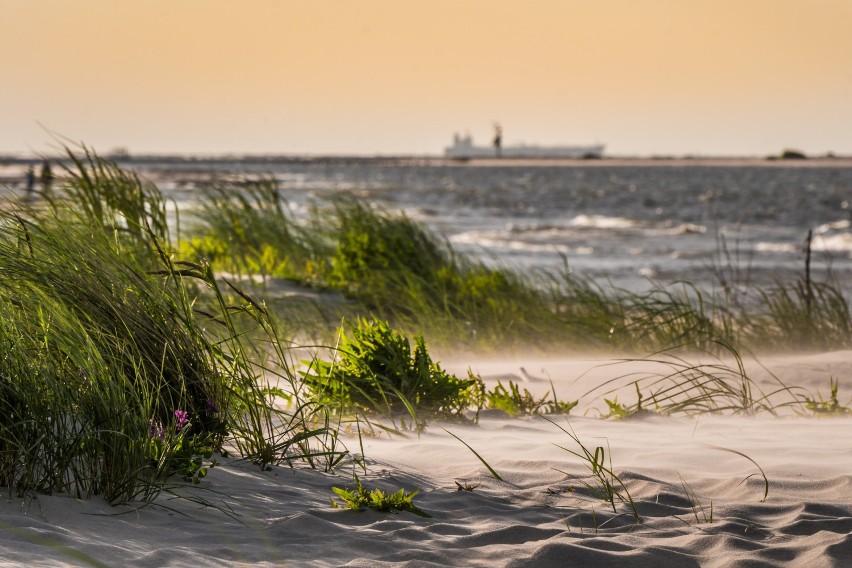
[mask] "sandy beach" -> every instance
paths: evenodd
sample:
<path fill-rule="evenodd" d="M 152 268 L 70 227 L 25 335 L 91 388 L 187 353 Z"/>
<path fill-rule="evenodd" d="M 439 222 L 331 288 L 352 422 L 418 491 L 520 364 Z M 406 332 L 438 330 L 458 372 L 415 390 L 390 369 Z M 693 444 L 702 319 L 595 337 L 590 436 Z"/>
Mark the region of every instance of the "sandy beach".
<path fill-rule="evenodd" d="M 558 566 L 844 566 L 852 556 L 852 417 L 813 418 L 782 411 L 781 416 L 644 416 L 622 420 L 602 419 L 599 394 L 579 398 L 603 380 L 654 371 L 650 363 L 613 363 L 607 360 L 541 359 L 498 361 L 475 358 L 446 362 L 448 370 L 478 372 L 489 386 L 513 378 L 536 394 L 549 391 L 551 379 L 560 399 L 581 401 L 569 416 L 510 418 L 495 410 L 482 415 L 478 424 L 431 423 L 422 435 L 364 437 L 367 472 L 348 464 L 333 473 L 279 466 L 265 472 L 248 463 L 223 457 L 198 487 L 175 480 L 151 505 L 111 507 L 98 498 L 80 501 L 60 495 L 4 498 L 0 507 L 0 564 L 34 566 Z M 852 389 L 852 351 L 769 358 L 747 364 L 757 383 L 769 389 L 776 379 L 828 395 L 829 379 L 838 380 L 841 403 Z M 332 487 L 354 487 L 353 469 L 365 486 L 420 491 L 413 502 L 432 517 L 425 518 L 409 513 L 358 512 L 331 507 Z M 606 462 L 636 504 L 638 523 L 628 504 L 615 499 L 616 512 L 588 488 L 595 485 L 588 464 L 565 450 L 581 450 L 556 424 L 570 431 L 588 448 L 605 447 Z M 448 432 L 467 442 L 503 479 L 499 482 L 476 456 Z M 623 390 L 613 394 L 629 400 L 632 386 L 626 378 Z M 351 451 L 360 453 L 357 437 L 345 439 Z"/>
<path fill-rule="evenodd" d="M 0 129 L 0 567 L 622 567 L 797 568 L 852 567 L 852 33 L 852 1 L 640 2 L 491 1 L 243 2 L 0 0 L 0 51 L 4 56 Z"/>

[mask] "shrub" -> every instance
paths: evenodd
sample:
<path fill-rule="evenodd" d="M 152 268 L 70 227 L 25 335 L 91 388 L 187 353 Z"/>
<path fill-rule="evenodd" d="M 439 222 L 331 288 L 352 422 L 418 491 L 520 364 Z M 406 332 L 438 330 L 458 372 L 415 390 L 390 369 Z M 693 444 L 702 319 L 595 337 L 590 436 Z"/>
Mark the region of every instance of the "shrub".
<path fill-rule="evenodd" d="M 391 329 L 386 321 L 361 319 L 348 335 L 341 329 L 341 343 L 334 353 L 340 360 L 332 361 L 314 360 L 304 375 L 307 386 L 317 397 L 351 410 L 396 413 L 407 410 L 414 419 L 420 410 L 440 414 L 460 415 L 471 403 L 474 395 L 472 387 L 478 382 L 471 378 L 464 380 L 447 373 L 431 360 L 422 336 L 416 337 L 413 353 L 409 339 L 400 333 Z"/>

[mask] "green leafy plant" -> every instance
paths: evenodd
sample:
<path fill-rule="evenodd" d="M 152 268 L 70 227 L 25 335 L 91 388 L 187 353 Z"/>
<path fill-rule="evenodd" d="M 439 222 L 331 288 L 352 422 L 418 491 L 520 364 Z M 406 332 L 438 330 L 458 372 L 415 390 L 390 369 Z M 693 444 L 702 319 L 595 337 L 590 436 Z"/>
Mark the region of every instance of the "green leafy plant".
<path fill-rule="evenodd" d="M 407 493 L 403 488 L 393 493 L 386 492 L 378 488 L 368 489 L 362 485 L 358 476 L 354 475 L 356 488 L 352 490 L 333 486 L 332 491 L 343 500 L 343 506 L 349 509 L 359 511 L 368 508 L 378 511 L 399 511 L 410 512 L 416 515 L 427 518 L 431 516 L 413 503 L 413 498 L 418 494 L 419 488 Z M 343 508 L 337 502 L 332 499 L 330 504 L 335 508 Z"/>
<path fill-rule="evenodd" d="M 179 475 L 186 481 L 197 484 L 207 475 L 207 468 L 202 461 L 212 459 L 213 449 L 209 442 L 210 436 L 205 434 L 191 434 L 191 424 L 186 411 L 175 410 L 175 423 L 166 429 L 153 419 L 149 421 L 150 443 L 150 462 L 158 478 L 163 479 L 175 474 Z"/>
<path fill-rule="evenodd" d="M 475 395 L 473 387 L 477 382 L 474 378 L 460 379 L 445 371 L 431 360 L 422 336 L 416 337 L 413 351 L 409 339 L 401 333 L 392 329 L 386 321 L 360 319 L 349 336 L 342 329 L 340 344 L 333 354 L 340 359 L 330 361 L 316 360 L 305 363 L 310 366 L 304 375 L 305 385 L 321 400 L 338 403 L 349 410 L 397 413 L 401 411 L 408 412 L 415 421 L 419 412 L 459 416 L 473 401 Z"/>
<path fill-rule="evenodd" d="M 627 406 L 617 401 L 619 400 L 617 396 L 612 399 L 604 399 L 604 401 L 607 405 L 609 409 L 609 413 L 604 416 L 606 418 L 624 419 L 632 415 L 632 413 Z"/>
<path fill-rule="evenodd" d="M 643 402 L 644 398 L 639 388 L 638 380 L 634 385 L 637 395 L 637 401 L 634 405 L 630 405 L 619 402 L 617 395 L 612 399 L 605 398 L 604 401 L 607 405 L 609 410 L 608 414 L 604 415 L 604 418 L 624 419 L 637 416 L 641 416 L 650 412 L 649 410 L 643 407 Z"/>
<path fill-rule="evenodd" d="M 829 415 L 840 415 L 852 413 L 852 409 L 848 405 L 842 405 L 838 399 L 838 382 L 834 379 L 830 379 L 830 395 L 828 400 L 824 400 L 821 394 L 817 393 L 818 398 L 805 397 L 805 405 L 807 409 L 814 414 L 822 416 Z"/>
<path fill-rule="evenodd" d="M 502 410 L 511 416 L 540 414 L 567 414 L 577 405 L 578 401 L 565 402 L 558 399 L 552 381 L 551 385 L 551 392 L 539 398 L 534 397 L 525 387 L 521 393 L 519 385 L 510 380 L 507 388 L 499 381 L 495 387 L 485 393 L 485 407 Z M 551 393 L 554 399 L 548 400 Z"/>

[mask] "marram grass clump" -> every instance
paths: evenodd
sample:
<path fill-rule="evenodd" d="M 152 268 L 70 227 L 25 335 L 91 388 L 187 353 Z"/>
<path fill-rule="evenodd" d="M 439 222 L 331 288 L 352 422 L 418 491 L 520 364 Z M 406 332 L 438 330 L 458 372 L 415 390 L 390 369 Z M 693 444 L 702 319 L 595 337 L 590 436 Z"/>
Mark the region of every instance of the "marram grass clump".
<path fill-rule="evenodd" d="M 138 249 L 97 226 L 64 210 L 61 217 L 51 211 L 28 219 L 12 213 L 0 217 L 0 304 L 3 313 L 0 340 L 5 346 L 0 375 L 0 412 L 4 417 L 0 430 L 3 459 L 2 476 L 9 491 L 71 492 L 80 496 L 99 494 L 111 501 L 134 499 L 157 474 L 151 468 L 152 449 L 149 443 L 149 420 L 167 425 L 179 409 L 192 415 L 192 424 L 182 436 L 204 435 L 215 447 L 221 444 L 226 430 L 221 415 L 208 412 L 208 400 L 227 409 L 226 387 L 214 344 L 202 335 L 179 280 L 148 273 L 156 259 L 138 260 Z"/>
<path fill-rule="evenodd" d="M 713 350 L 716 338 L 740 348 L 785 349 L 792 347 L 847 347 L 852 345 L 852 316 L 841 287 L 835 282 L 813 282 L 808 275 L 793 284 L 779 282 L 768 290 L 749 285 L 751 302 L 745 306 L 729 293 L 731 287 L 723 277 L 721 293 L 702 290 L 688 282 L 670 284 L 656 283 L 645 293 L 606 289 L 568 267 L 559 272 L 530 274 L 484 264 L 454 250 L 449 243 L 403 213 L 386 211 L 374 204 L 351 197 L 315 201 L 302 216 L 289 208 L 274 180 L 214 186 L 203 193 L 187 252 L 209 260 L 216 270 L 253 276 L 284 278 L 311 291 L 335 292 L 346 296 L 348 303 L 333 302 L 334 294 L 324 294 L 317 303 L 305 307 L 315 318 L 305 317 L 301 327 L 309 336 L 344 317 L 375 317 L 407 330 L 422 333 L 442 349 L 504 350 L 508 348 L 589 350 L 626 353 L 656 351 L 676 346 L 699 351 Z"/>
<path fill-rule="evenodd" d="M 193 235 L 185 247 L 187 253 L 207 259 L 217 270 L 250 276 L 275 277 L 294 281 L 309 290 L 342 293 L 349 300 L 348 313 L 317 306 L 323 319 L 335 320 L 352 315 L 385 319 L 404 329 L 418 330 L 446 344 L 463 344 L 476 347 L 523 341 L 546 341 L 560 321 L 550 310 L 547 295 L 518 274 L 508 270 L 491 268 L 457 253 L 444 241 L 402 213 L 393 213 L 349 196 L 313 204 L 311 212 L 299 218 L 287 205 L 273 180 L 236 186 L 214 186 L 202 192 L 202 207 L 194 214 Z"/>
<path fill-rule="evenodd" d="M 67 175 L 56 183 L 46 202 L 11 204 L 0 216 L 0 346 L 0 483 L 18 496 L 32 492 L 65 493 L 80 497 L 100 495 L 111 502 L 153 498 L 172 475 L 197 483 L 204 475 L 213 451 L 235 452 L 261 466 L 303 459 L 313 466 L 329 466 L 345 455 L 321 405 L 302 399 L 287 361 L 286 347 L 264 307 L 234 286 L 225 292 L 206 263 L 176 260 L 164 221 L 163 199 L 157 190 L 87 151 L 81 159 L 72 154 Z M 289 393 L 269 388 L 258 380 L 265 368 L 275 373 Z M 266 338 L 262 352 L 254 348 L 257 337 Z M 259 330 L 249 337 L 246 324 Z"/>

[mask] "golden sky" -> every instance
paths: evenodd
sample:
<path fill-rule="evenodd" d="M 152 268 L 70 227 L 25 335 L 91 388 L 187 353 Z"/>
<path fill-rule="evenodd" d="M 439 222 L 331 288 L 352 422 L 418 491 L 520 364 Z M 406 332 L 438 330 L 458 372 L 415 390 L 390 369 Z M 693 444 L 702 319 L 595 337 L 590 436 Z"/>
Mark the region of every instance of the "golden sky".
<path fill-rule="evenodd" d="M 124 146 L 132 152 L 419 154 L 439 154 L 455 132 L 469 132 L 481 143 L 489 142 L 493 121 L 502 123 L 506 145 L 519 142 L 547 144 L 605 143 L 610 155 L 687 154 L 769 154 L 790 147 L 816 154 L 829 152 L 852 154 L 852 0 L 240 0 L 0 0 L 0 152 L 40 152 L 55 146 L 52 133 L 87 143 L 102 151 Z"/>

